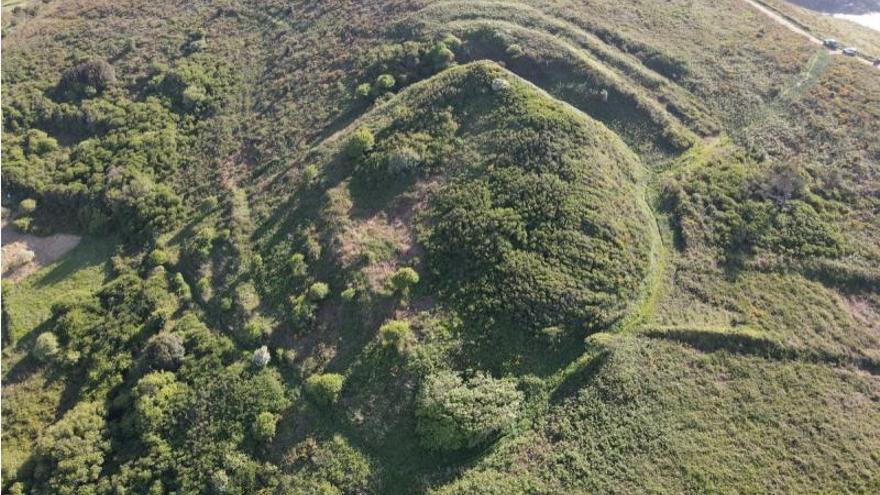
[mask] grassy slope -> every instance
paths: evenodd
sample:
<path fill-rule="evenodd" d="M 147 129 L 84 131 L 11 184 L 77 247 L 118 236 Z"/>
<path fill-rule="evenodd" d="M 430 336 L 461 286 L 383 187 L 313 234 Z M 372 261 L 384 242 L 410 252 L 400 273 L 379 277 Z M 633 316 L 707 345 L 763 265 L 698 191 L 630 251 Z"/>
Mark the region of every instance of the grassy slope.
<path fill-rule="evenodd" d="M 89 297 L 105 282 L 108 274 L 108 263 L 116 244 L 112 239 L 100 239 L 85 237 L 78 247 L 63 258 L 14 284 L 4 283 L 3 304 L 3 425 L 3 465 L 4 477 L 8 477 L 17 470 L 27 458 L 37 436 L 56 419 L 57 412 L 62 406 L 62 395 L 67 381 L 61 376 L 53 376 L 28 357 L 27 353 L 51 314 L 51 307 L 55 304 L 77 302 Z"/>

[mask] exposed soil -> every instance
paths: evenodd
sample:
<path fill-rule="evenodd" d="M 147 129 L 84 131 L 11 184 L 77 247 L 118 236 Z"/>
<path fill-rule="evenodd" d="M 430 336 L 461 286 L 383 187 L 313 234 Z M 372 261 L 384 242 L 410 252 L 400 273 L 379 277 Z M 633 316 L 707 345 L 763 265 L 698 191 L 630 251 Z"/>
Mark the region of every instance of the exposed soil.
<path fill-rule="evenodd" d="M 2 240 L 2 276 L 4 280 L 17 281 L 60 258 L 77 246 L 81 240 L 79 236 L 68 234 L 56 234 L 44 237 L 27 234 L 21 232 L 11 224 L 11 214 L 5 207 L 2 211 L 2 232 L 0 236 Z"/>

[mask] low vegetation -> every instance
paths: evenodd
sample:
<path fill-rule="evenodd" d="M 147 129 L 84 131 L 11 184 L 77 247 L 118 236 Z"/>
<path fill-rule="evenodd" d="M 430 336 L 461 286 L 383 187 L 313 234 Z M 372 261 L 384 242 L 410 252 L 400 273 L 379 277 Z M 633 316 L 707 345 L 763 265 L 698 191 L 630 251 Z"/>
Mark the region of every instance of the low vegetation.
<path fill-rule="evenodd" d="M 83 240 L 72 252 L 20 280 L 3 282 L 3 493 L 107 494 L 322 494 L 731 493 L 878 493 L 880 329 L 879 96 L 876 70 L 811 44 L 738 0 L 641 2 L 477 1 L 191 3 L 52 1 L 3 3 L 3 205 L 13 234 L 74 233 Z M 839 20 L 803 16 L 810 30 L 847 34 Z"/>

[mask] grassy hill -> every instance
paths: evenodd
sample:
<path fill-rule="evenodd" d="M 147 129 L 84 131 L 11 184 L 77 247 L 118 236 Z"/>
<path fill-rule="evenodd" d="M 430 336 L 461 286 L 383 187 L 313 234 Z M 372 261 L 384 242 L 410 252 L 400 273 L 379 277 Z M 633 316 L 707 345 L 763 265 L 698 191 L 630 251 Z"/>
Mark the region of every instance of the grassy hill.
<path fill-rule="evenodd" d="M 521 1 L 133 2 L 51 0 L 3 4 L 3 188 L 18 227 L 33 233 L 72 232 L 86 237 L 72 254 L 18 282 L 3 281 L 3 486 L 10 493 L 108 494 L 283 493 L 323 494 L 702 493 L 871 493 L 880 490 L 880 270 L 880 144 L 880 77 L 872 67 L 827 52 L 737 0 L 717 1 L 711 8 L 688 1 Z M 772 2 L 817 34 L 847 32 L 846 24 Z"/>

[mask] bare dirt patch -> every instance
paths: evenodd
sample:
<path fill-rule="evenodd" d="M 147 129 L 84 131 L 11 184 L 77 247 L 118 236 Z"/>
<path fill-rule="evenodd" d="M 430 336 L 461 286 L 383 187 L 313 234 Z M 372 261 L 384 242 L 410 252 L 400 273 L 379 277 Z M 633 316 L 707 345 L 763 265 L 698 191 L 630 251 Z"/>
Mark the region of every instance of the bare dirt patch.
<path fill-rule="evenodd" d="M 2 231 L 0 235 L 2 239 L 2 276 L 4 280 L 15 281 L 19 280 L 60 258 L 77 246 L 81 240 L 79 236 L 68 234 L 58 234 L 42 237 L 23 233 L 10 224 L 10 213 L 4 208 L 2 214 Z"/>

